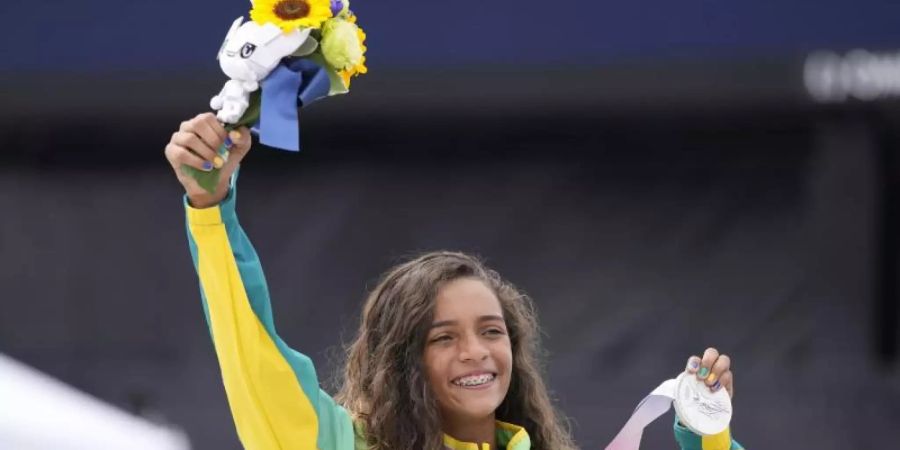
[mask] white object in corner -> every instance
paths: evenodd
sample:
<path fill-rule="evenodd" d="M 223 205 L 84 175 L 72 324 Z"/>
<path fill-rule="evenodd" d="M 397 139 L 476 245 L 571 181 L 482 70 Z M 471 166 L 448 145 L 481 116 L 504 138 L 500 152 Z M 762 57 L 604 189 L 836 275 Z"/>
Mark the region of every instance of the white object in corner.
<path fill-rule="evenodd" d="M 107 404 L 0 353 L 0 448 L 7 450 L 185 450 L 190 450 L 189 440 L 183 432 L 150 422 Z"/>

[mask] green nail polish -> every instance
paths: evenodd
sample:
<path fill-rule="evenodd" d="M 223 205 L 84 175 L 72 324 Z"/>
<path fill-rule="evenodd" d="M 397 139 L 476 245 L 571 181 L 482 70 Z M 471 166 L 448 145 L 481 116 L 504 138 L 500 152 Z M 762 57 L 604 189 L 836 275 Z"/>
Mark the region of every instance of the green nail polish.
<path fill-rule="evenodd" d="M 709 369 L 705 367 L 704 367 L 699 370 L 698 375 L 701 379 L 705 379 L 709 374 Z"/>

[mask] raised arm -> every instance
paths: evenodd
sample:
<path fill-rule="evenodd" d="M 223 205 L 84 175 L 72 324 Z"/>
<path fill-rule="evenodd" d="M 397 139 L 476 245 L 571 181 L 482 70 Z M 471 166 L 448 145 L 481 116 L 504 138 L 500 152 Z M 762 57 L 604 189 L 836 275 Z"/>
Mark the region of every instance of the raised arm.
<path fill-rule="evenodd" d="M 224 131 L 211 114 L 205 114 L 185 123 L 165 151 L 187 193 L 185 203 L 189 244 L 199 278 L 204 310 L 221 370 L 222 379 L 240 440 L 246 449 L 302 449 L 349 450 L 353 448 L 353 429 L 348 413 L 319 388 L 315 368 L 308 357 L 288 347 L 277 334 L 274 324 L 268 290 L 258 257 L 237 219 L 235 210 L 236 192 L 229 179 L 249 149 L 249 137 L 245 129 L 234 141 L 228 161 L 222 165 L 222 179 L 214 195 L 199 189 L 193 179 L 180 173 L 180 164 L 194 156 L 215 163 L 215 152 L 206 151 L 218 147 L 224 139 Z M 203 161 L 195 165 L 203 169 Z"/>

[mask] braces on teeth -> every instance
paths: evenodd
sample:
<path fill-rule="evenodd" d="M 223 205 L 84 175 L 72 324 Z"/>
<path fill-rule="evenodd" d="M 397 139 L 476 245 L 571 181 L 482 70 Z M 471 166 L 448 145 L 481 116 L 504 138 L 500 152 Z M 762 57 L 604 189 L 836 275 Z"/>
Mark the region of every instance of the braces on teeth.
<path fill-rule="evenodd" d="M 459 380 L 454 383 L 461 386 L 475 386 L 487 383 L 496 377 L 492 374 L 486 374 L 473 377 L 467 377 Z"/>

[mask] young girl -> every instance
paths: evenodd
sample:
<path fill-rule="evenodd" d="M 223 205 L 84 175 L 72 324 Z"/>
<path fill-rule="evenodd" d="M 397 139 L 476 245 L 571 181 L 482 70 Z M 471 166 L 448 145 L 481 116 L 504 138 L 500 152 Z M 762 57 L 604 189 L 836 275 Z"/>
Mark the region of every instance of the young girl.
<path fill-rule="evenodd" d="M 250 147 L 249 131 L 243 128 L 228 136 L 213 114 L 206 113 L 182 123 L 166 148 L 166 155 L 186 193 L 186 210 L 190 249 L 200 280 L 203 305 L 221 370 L 222 379 L 240 440 L 247 449 L 396 450 L 491 450 L 564 450 L 576 447 L 550 399 L 539 369 L 537 323 L 531 301 L 477 260 L 462 253 L 438 252 L 426 254 L 388 270 L 366 300 L 358 333 L 350 348 L 342 388 L 334 398 L 321 390 L 311 359 L 287 346 L 275 331 L 268 291 L 257 255 L 239 224 L 235 211 L 236 191 L 233 174 Z M 687 370 L 700 376 L 713 391 L 724 388 L 733 393 L 729 358 L 709 348 L 702 358 L 690 357 Z M 699 437 L 675 422 L 676 439 L 684 450 L 715 450 L 740 449 L 727 431 L 715 436 Z M 221 169 L 221 180 L 214 194 L 207 193 L 179 169 L 185 164 L 201 170 Z M 215 152 L 223 142 L 231 149 L 227 162 Z"/>

